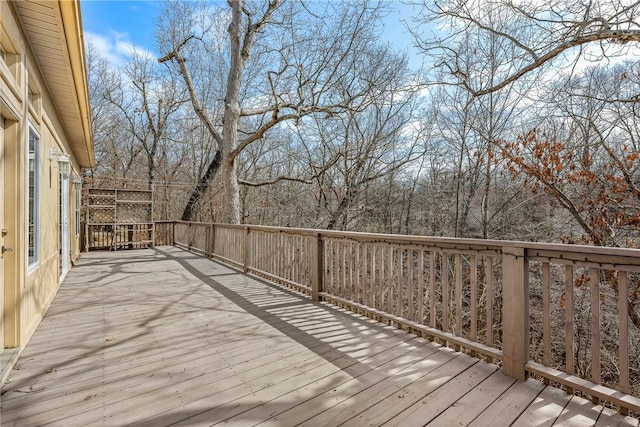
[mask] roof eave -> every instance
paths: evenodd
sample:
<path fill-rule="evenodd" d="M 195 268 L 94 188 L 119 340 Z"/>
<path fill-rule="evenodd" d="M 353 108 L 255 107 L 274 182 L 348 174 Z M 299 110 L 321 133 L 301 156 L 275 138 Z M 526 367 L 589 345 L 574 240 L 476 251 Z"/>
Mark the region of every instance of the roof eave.
<path fill-rule="evenodd" d="M 73 81 L 75 86 L 78 105 L 80 109 L 82 126 L 84 134 L 84 139 L 82 149 L 76 145 L 73 149 L 80 167 L 91 168 L 95 167 L 95 162 L 92 131 L 88 84 L 85 56 L 80 4 L 79 0 L 59 0 L 59 5 L 63 22 L 63 26 L 69 54 L 69 59 L 73 76 Z"/>

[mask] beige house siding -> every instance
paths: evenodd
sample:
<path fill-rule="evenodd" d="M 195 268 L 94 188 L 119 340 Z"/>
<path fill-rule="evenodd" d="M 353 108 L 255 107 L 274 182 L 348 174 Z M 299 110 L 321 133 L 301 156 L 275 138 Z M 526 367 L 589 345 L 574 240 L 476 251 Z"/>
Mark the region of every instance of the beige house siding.
<path fill-rule="evenodd" d="M 0 60 L 0 112 L 3 122 L 1 141 L 4 149 L 2 183 L 4 192 L 0 229 L 7 230 L 1 244 L 13 250 L 4 254 L 0 267 L 0 307 L 3 311 L 0 344 L 5 348 L 25 346 L 58 290 L 61 277 L 60 178 L 59 157 L 65 155 L 71 162 L 71 171 L 68 181 L 68 233 L 70 261 L 78 257 L 80 246 L 80 239 L 76 232 L 75 212 L 76 202 L 74 181 L 79 177 L 81 167 L 93 167 L 93 152 L 88 111 L 87 84 L 78 1 L 32 1 L 8 2 L 3 0 L 0 4 L 0 16 L 3 56 Z M 39 135 L 39 157 L 37 163 L 39 189 L 38 200 L 38 225 L 37 230 L 38 262 L 28 265 L 27 251 L 28 247 L 28 144 L 30 128 Z M 40 32 L 47 35 L 43 39 Z"/>

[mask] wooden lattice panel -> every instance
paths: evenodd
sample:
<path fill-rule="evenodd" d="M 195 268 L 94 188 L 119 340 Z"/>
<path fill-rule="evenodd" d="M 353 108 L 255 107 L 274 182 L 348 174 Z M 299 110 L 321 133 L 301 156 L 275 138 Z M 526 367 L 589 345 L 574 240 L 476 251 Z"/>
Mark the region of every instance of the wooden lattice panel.
<path fill-rule="evenodd" d="M 153 192 L 141 190 L 108 189 L 89 188 L 88 193 L 88 207 L 87 222 L 89 238 L 88 247 L 96 249 L 101 248 L 115 249 L 119 247 L 144 247 L 153 244 Z"/>
<path fill-rule="evenodd" d="M 129 224 L 145 223 L 150 222 L 151 214 L 151 205 L 131 202 L 122 201 L 118 200 L 116 222 L 120 224 L 130 223 Z"/>
<path fill-rule="evenodd" d="M 103 224 L 108 223 L 110 224 L 116 222 L 115 213 L 115 207 L 101 207 L 95 206 L 89 209 L 89 224 Z"/>
<path fill-rule="evenodd" d="M 120 201 L 148 202 L 151 202 L 152 198 L 152 191 L 124 190 L 117 190 L 117 200 Z"/>

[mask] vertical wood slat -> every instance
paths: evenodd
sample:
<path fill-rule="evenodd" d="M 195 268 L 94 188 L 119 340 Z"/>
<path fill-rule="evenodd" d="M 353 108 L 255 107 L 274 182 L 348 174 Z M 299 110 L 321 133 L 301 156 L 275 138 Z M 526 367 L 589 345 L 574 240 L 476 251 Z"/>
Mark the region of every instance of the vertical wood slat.
<path fill-rule="evenodd" d="M 324 283 L 325 292 L 334 293 L 333 282 L 333 255 L 334 241 L 330 239 L 326 239 L 324 243 L 324 276 L 325 274 Z"/>
<path fill-rule="evenodd" d="M 618 296 L 619 318 L 619 359 L 620 373 L 619 388 L 621 392 L 629 394 L 629 349 L 628 326 L 628 302 L 627 298 L 628 286 L 628 277 L 626 272 L 618 272 Z M 628 415 L 628 411 L 624 408 L 620 408 L 623 415 Z"/>
<path fill-rule="evenodd" d="M 493 257 L 486 257 L 485 271 L 486 285 L 485 289 L 486 291 L 486 320 L 487 324 L 486 327 L 487 331 L 486 344 L 489 346 L 493 346 Z"/>
<path fill-rule="evenodd" d="M 471 255 L 470 260 L 470 323 L 470 338 L 473 342 L 477 340 L 477 272 L 477 258 L 475 255 Z M 471 356 L 475 356 L 475 352 L 474 354 Z"/>
<path fill-rule="evenodd" d="M 353 264 L 354 266 L 353 259 L 353 242 L 348 242 L 349 248 L 348 257 L 349 255 L 349 260 L 346 265 L 349 265 L 349 284 L 347 287 L 348 291 L 347 289 L 348 298 L 352 301 L 353 301 L 353 294 L 354 296 L 353 287 Z"/>
<path fill-rule="evenodd" d="M 283 277 L 283 272 L 285 261 L 284 257 L 285 253 L 284 242 L 284 236 L 282 233 L 278 233 L 278 242 L 277 261 L 278 259 L 276 277 Z"/>
<path fill-rule="evenodd" d="M 306 240 L 306 237 L 302 235 L 298 237 L 296 244 L 296 254 L 295 252 L 297 268 L 296 273 L 296 282 L 304 285 L 306 283 L 305 274 L 305 265 L 306 267 L 305 258 L 305 253 L 304 249 Z"/>
<path fill-rule="evenodd" d="M 591 343 L 592 372 L 591 374 L 592 378 L 591 381 L 597 384 L 601 384 L 601 362 L 600 345 L 601 341 L 600 332 L 600 293 L 599 288 L 600 274 L 599 270 L 595 268 L 591 268 L 589 272 L 590 279 L 591 301 L 591 334 L 592 338 Z M 594 403 L 598 400 L 594 399 Z"/>
<path fill-rule="evenodd" d="M 462 337 L 462 258 L 460 254 L 455 254 L 455 280 L 456 286 L 455 290 L 456 294 L 455 296 L 456 308 L 456 335 Z M 459 350 L 459 346 L 457 346 L 455 350 Z"/>
<path fill-rule="evenodd" d="M 272 233 L 268 232 L 263 233 L 261 245 L 262 247 L 262 254 L 261 269 L 266 272 L 270 272 L 270 265 L 272 257 L 270 256 L 270 252 L 268 249 L 270 245 L 271 234 Z"/>
<path fill-rule="evenodd" d="M 281 232 L 278 235 L 278 250 L 277 255 L 278 261 L 276 277 L 284 277 L 284 267 L 286 263 L 286 249 L 284 240 L 284 236 Z"/>
<path fill-rule="evenodd" d="M 448 253 L 442 252 L 441 255 L 441 259 L 442 291 L 442 330 L 449 333 L 449 276 L 448 265 L 449 257 Z"/>
<path fill-rule="evenodd" d="M 273 233 L 269 232 L 266 232 L 264 238 L 263 242 L 265 251 L 265 257 L 263 265 L 263 270 L 267 272 L 271 273 L 271 271 L 273 260 L 273 256 L 269 255 L 272 253 L 273 249 L 269 250 L 268 248 L 273 248 L 272 243 L 272 239 Z M 313 254 L 312 257 L 313 260 Z"/>
<path fill-rule="evenodd" d="M 334 258 L 335 260 L 335 283 L 337 295 L 344 296 L 344 284 L 341 279 L 341 277 L 343 266 L 341 262 L 341 251 L 344 242 L 342 240 L 338 240 L 336 243 Z"/>
<path fill-rule="evenodd" d="M 285 237 L 286 242 L 287 254 L 287 261 L 285 271 L 285 278 L 290 281 L 294 282 L 295 277 L 294 276 L 295 267 L 294 254 L 294 236 L 290 235 L 291 234 L 286 234 L 286 239 Z"/>
<path fill-rule="evenodd" d="M 269 272 L 274 275 L 277 274 L 277 257 L 274 255 L 277 254 L 278 246 L 277 237 L 278 239 L 278 235 L 277 233 L 273 233 L 270 235 L 272 255 L 271 258 L 270 268 Z"/>
<path fill-rule="evenodd" d="M 266 260 L 265 262 L 267 252 L 266 249 L 267 244 L 266 244 L 268 233 L 261 233 L 260 242 L 260 269 L 264 271 L 268 271 L 267 269 Z"/>
<path fill-rule="evenodd" d="M 302 236 L 296 236 L 293 240 L 293 281 L 297 283 L 302 283 L 302 280 L 300 280 L 300 241 L 302 240 Z"/>
<path fill-rule="evenodd" d="M 369 272 L 368 271 L 368 243 L 362 243 L 361 247 L 360 262 L 359 266 L 361 281 L 361 304 L 366 305 L 368 304 L 368 297 L 369 297 L 367 289 Z"/>
<path fill-rule="evenodd" d="M 357 262 L 354 266 L 355 273 L 357 277 L 357 284 L 358 298 L 357 302 L 362 304 L 366 304 L 366 297 L 365 286 L 366 282 L 365 278 L 366 272 L 365 273 L 366 265 L 366 248 L 364 243 L 360 242 L 357 245 Z"/>
<path fill-rule="evenodd" d="M 273 254 L 274 262 L 272 272 L 274 276 L 278 276 L 279 274 L 279 269 L 281 260 L 280 253 L 280 239 L 281 235 L 279 232 L 274 234 L 274 239 Z"/>
<path fill-rule="evenodd" d="M 359 265 L 359 269 L 361 273 L 361 302 L 364 306 L 368 304 L 368 294 L 367 290 L 368 278 L 368 243 L 362 243 L 361 260 Z"/>
<path fill-rule="evenodd" d="M 421 325 L 424 325 L 424 250 L 419 250 L 418 274 L 418 316 L 419 320 L 418 320 Z"/>
<path fill-rule="evenodd" d="M 343 264 L 342 273 L 342 279 L 344 298 L 350 300 L 351 298 L 350 291 L 347 280 L 347 243 L 343 241 L 342 248 L 342 266 Z"/>
<path fill-rule="evenodd" d="M 312 247 L 312 257 L 313 261 L 312 268 L 312 285 L 311 296 L 314 301 L 320 301 L 319 293 L 323 292 L 323 269 L 324 251 L 322 235 L 318 233 L 315 236 L 315 241 Z"/>
<path fill-rule="evenodd" d="M 370 295 L 370 307 L 375 307 L 375 276 L 376 278 L 375 272 L 376 268 L 375 257 L 375 244 L 369 244 L 370 260 L 370 272 L 371 270 L 368 287 Z"/>
<path fill-rule="evenodd" d="M 336 240 L 329 240 L 329 248 L 327 260 L 328 260 L 328 277 L 329 279 L 327 285 L 328 291 L 334 294 L 338 293 L 337 292 L 336 273 L 336 264 L 335 260 L 338 243 Z"/>
<path fill-rule="evenodd" d="M 348 282 L 347 279 L 347 272 L 349 267 L 348 262 L 347 254 L 348 246 L 348 241 L 342 241 L 340 247 L 341 245 L 340 262 L 342 267 L 341 272 L 341 285 L 344 298 L 350 299 Z"/>
<path fill-rule="evenodd" d="M 550 333 L 551 335 L 550 326 L 550 265 L 547 261 L 542 264 L 542 301 L 543 307 L 542 312 L 543 334 L 543 364 L 546 366 L 550 366 L 551 362 L 551 340 Z M 545 378 L 545 384 L 549 384 L 549 380 Z"/>
<path fill-rule="evenodd" d="M 378 305 L 375 307 L 381 310 L 384 310 L 384 293 L 383 295 L 384 289 L 383 290 L 384 282 L 384 258 L 385 246 L 381 245 L 378 248 L 378 266 L 379 270 L 378 279 Z"/>
<path fill-rule="evenodd" d="M 249 272 L 250 262 L 249 264 L 250 250 L 250 234 L 251 232 L 250 227 L 245 227 L 244 230 L 243 243 L 242 248 L 243 246 L 243 268 L 245 273 Z"/>
<path fill-rule="evenodd" d="M 331 292 L 338 296 L 346 298 L 347 288 L 346 282 L 343 279 L 343 273 L 345 268 L 343 259 L 345 250 L 344 242 L 340 240 L 331 241 L 332 250 L 331 248 L 332 271 L 331 278 L 332 286 L 331 288 L 327 287 L 327 292 Z M 327 251 L 327 243 L 325 243 L 325 251 Z"/>
<path fill-rule="evenodd" d="M 436 267 L 436 258 L 437 256 L 435 251 L 430 251 L 429 258 L 429 291 L 430 313 L 429 326 L 435 328 L 436 326 L 436 312 L 435 289 Z"/>
<path fill-rule="evenodd" d="M 402 318 L 403 304 L 403 285 L 404 287 L 403 278 L 403 250 L 401 246 L 397 246 L 397 279 L 398 277 L 397 284 L 398 288 L 397 293 L 397 310 L 396 314 Z"/>
<path fill-rule="evenodd" d="M 413 266 L 413 249 L 407 249 L 407 290 L 408 310 L 406 318 L 415 321 L 414 304 L 415 285 L 414 281 Z"/>
<path fill-rule="evenodd" d="M 283 260 L 281 273 L 281 277 L 288 279 L 290 270 L 290 249 L 289 238 L 288 234 L 282 234 L 283 246 L 283 252 L 282 256 Z"/>
<path fill-rule="evenodd" d="M 293 247 L 292 236 L 288 233 L 284 235 L 285 243 L 285 259 L 284 278 L 288 280 L 293 281 L 294 277 L 293 276 L 294 268 Z"/>
<path fill-rule="evenodd" d="M 252 265 L 257 269 L 262 270 L 262 262 L 261 264 L 262 256 L 262 248 L 261 244 L 263 236 L 263 233 L 259 231 L 255 231 L 253 237 L 253 246 Z"/>
<path fill-rule="evenodd" d="M 357 267 L 361 265 L 360 254 L 360 248 L 361 244 L 357 241 L 355 244 L 355 257 L 353 265 L 354 269 L 355 281 L 356 296 L 355 300 L 357 303 L 361 303 L 360 297 L 361 293 L 360 286 L 361 281 L 360 276 L 360 269 Z"/>
<path fill-rule="evenodd" d="M 212 224 L 210 224 L 207 231 L 208 244 L 207 249 L 207 257 L 212 258 L 214 254 L 215 241 L 214 240 L 215 226 Z"/>
<path fill-rule="evenodd" d="M 569 375 L 573 375 L 575 372 L 574 361 L 575 357 L 574 342 L 574 323 L 573 319 L 574 297 L 573 265 L 566 265 L 565 268 L 565 337 L 566 371 Z M 567 392 L 573 394 L 573 388 L 567 388 Z"/>
<path fill-rule="evenodd" d="M 301 235 L 297 237 L 296 244 L 295 254 L 296 260 L 296 272 L 295 276 L 296 278 L 296 282 L 302 285 L 306 285 L 305 269 L 306 265 L 305 260 L 305 247 L 306 237 Z"/>
<path fill-rule="evenodd" d="M 394 290 L 393 282 L 394 284 L 393 277 L 393 255 L 394 249 L 392 245 L 388 245 L 388 261 L 387 266 L 388 276 L 386 290 L 387 310 L 389 313 L 393 313 L 393 288 Z"/>

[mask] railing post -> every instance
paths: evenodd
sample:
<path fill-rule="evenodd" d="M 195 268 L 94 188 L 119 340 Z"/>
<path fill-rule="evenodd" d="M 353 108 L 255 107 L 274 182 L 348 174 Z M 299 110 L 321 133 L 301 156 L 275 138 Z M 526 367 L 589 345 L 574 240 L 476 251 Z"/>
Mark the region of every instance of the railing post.
<path fill-rule="evenodd" d="M 503 282 L 503 372 L 507 375 L 523 381 L 527 379 L 527 373 L 525 367 L 529 359 L 529 294 L 528 265 L 523 247 L 502 247 Z"/>
<path fill-rule="evenodd" d="M 188 224 L 187 235 L 187 239 L 188 249 L 190 252 L 190 250 L 192 246 L 192 224 L 190 221 Z"/>
<path fill-rule="evenodd" d="M 243 262 L 244 272 L 248 274 L 250 263 L 250 227 L 245 227 L 245 231 L 243 241 Z"/>
<path fill-rule="evenodd" d="M 312 285 L 311 296 L 313 301 L 320 301 L 320 293 L 323 292 L 323 276 L 324 244 L 321 234 L 317 233 L 315 236 L 315 241 L 312 245 L 312 280 L 311 287 Z"/>
<path fill-rule="evenodd" d="M 170 245 L 174 246 L 175 244 L 175 229 L 176 223 L 175 221 L 171 223 L 171 241 Z"/>

